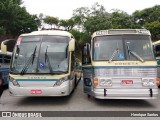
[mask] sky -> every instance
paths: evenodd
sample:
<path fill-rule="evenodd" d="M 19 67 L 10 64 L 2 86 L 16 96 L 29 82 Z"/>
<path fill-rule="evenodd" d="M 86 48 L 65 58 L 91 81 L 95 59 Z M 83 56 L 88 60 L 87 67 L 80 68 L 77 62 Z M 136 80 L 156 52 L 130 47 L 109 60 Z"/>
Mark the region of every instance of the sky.
<path fill-rule="evenodd" d="M 42 13 L 45 15 L 54 16 L 52 17 L 57 17 L 60 19 L 68 19 L 72 17 L 73 11 L 74 10 L 80 7 L 91 7 L 94 3 L 98 2 L 100 5 L 104 6 L 107 12 L 111 13 L 112 11 L 112 9 L 119 9 L 124 11 L 128 13 L 128 14 L 132 14 L 135 10 L 141 10 L 147 8 L 152 7 L 156 5 L 160 5 L 160 0 L 22 0 L 23 2 L 22 6 L 25 6 L 27 10 L 30 14 L 35 14 L 40 15 L 38 14 Z"/>

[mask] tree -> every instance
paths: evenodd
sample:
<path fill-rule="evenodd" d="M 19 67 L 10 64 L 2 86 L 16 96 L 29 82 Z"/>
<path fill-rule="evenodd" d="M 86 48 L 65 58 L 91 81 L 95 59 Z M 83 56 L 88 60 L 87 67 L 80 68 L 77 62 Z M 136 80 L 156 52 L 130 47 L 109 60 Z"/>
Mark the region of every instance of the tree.
<path fill-rule="evenodd" d="M 14 20 L 14 27 L 10 29 L 13 35 L 15 30 L 17 35 L 18 32 L 18 34 L 31 32 L 37 30 L 38 30 L 38 26 L 40 26 L 40 21 L 36 15 L 30 15 L 27 11 L 26 13 L 26 9 L 24 7 L 22 10 L 21 8 L 18 12 L 17 18 Z"/>
<path fill-rule="evenodd" d="M 37 30 L 39 25 L 40 25 L 40 22 L 36 15 L 31 15 L 26 11 L 25 7 L 22 7 L 20 6 L 22 2 L 21 0 L 4 0 L 0 2 L 0 28 L 4 28 L 2 29 L 5 30 L 7 35 L 11 35 L 16 36 L 22 33 L 29 32 L 34 31 L 32 30 Z"/>
<path fill-rule="evenodd" d="M 160 32 L 159 22 L 160 18 L 160 5 L 156 5 L 150 8 L 147 8 L 140 11 L 135 11 L 132 15 L 133 20 L 134 18 L 135 24 L 136 26 L 140 26 L 138 27 L 136 28 L 144 28 L 149 29 L 152 35 L 153 40 L 154 39 L 156 39 L 160 38 L 159 36 Z"/>
<path fill-rule="evenodd" d="M 39 26 L 41 30 L 43 27 L 43 25 L 44 21 L 43 23 L 44 15 L 45 14 L 41 13 L 38 15 L 38 17 L 40 21 L 40 26 Z"/>
<path fill-rule="evenodd" d="M 133 17 L 129 15 L 125 12 L 121 10 L 115 9 L 113 9 L 113 11 L 111 15 L 111 20 L 112 28 L 115 29 L 124 29 L 135 28 L 134 22 L 132 18 Z"/>
<path fill-rule="evenodd" d="M 72 28 L 73 30 L 74 25 L 75 27 L 75 22 L 73 18 L 71 18 L 67 20 L 61 20 L 59 21 L 59 25 L 65 28 L 65 30 L 70 31 Z"/>
<path fill-rule="evenodd" d="M 89 42 L 90 42 L 91 36 L 85 32 L 81 32 L 77 30 L 73 29 L 69 31 L 75 38 L 76 40 L 76 44 L 77 42 L 76 47 L 78 58 L 81 58 L 81 51 L 84 43 Z"/>
<path fill-rule="evenodd" d="M 88 16 L 89 16 L 90 12 L 90 9 L 87 7 L 81 7 L 79 8 L 75 9 L 77 10 L 73 10 L 73 17 L 77 24 L 79 25 L 83 25 L 83 24 Z"/>
<path fill-rule="evenodd" d="M 69 31 L 75 38 L 77 42 L 77 44 L 81 46 L 82 48 L 82 46 L 85 42 L 89 42 L 91 38 L 92 37 L 88 34 L 87 33 L 78 31 L 78 30 L 73 29 Z"/>
<path fill-rule="evenodd" d="M 6 30 L 2 27 L 0 27 L 0 35 L 5 35 L 6 34 Z"/>
<path fill-rule="evenodd" d="M 84 23 L 89 15 L 90 13 L 90 9 L 87 7 L 79 7 L 81 8 L 77 8 L 76 10 L 73 10 L 73 17 L 71 18 L 73 18 L 76 25 L 77 25 L 78 29 L 83 30 L 84 30 Z"/>
<path fill-rule="evenodd" d="M 138 24 L 140 25 L 138 26 L 144 27 L 145 23 L 149 22 L 147 23 L 153 22 L 159 20 L 160 20 L 160 5 L 156 5 L 156 6 L 149 8 L 147 8 L 143 10 L 139 10 L 135 11 L 132 15 L 134 19 L 134 21 Z"/>
<path fill-rule="evenodd" d="M 90 16 L 92 17 L 88 17 L 84 24 L 84 26 L 86 33 L 90 35 L 94 33 L 93 32 L 97 31 L 98 30 L 102 30 L 111 28 L 111 23 L 110 25 L 109 18 L 107 16 L 103 16 L 99 17 L 95 16 Z"/>
<path fill-rule="evenodd" d="M 58 26 L 59 20 L 58 18 L 49 16 L 45 16 L 47 17 L 43 19 L 44 21 L 44 23 L 46 23 L 50 25 L 51 25 L 51 30 L 53 25 L 54 25 L 54 28 Z"/>
<path fill-rule="evenodd" d="M 146 29 L 150 30 L 150 31 L 152 34 L 152 38 L 155 39 L 160 39 L 160 21 L 156 21 L 149 23 L 145 23 L 145 25 L 144 25 Z"/>
<path fill-rule="evenodd" d="M 87 32 L 88 33 L 91 35 L 92 33 L 98 30 L 110 29 L 111 28 L 110 15 L 108 12 L 106 12 L 105 8 L 101 5 L 96 2 L 93 6 L 92 6 L 90 11 L 91 11 L 90 15 L 87 19 L 84 25 L 85 27 L 85 29 Z"/>

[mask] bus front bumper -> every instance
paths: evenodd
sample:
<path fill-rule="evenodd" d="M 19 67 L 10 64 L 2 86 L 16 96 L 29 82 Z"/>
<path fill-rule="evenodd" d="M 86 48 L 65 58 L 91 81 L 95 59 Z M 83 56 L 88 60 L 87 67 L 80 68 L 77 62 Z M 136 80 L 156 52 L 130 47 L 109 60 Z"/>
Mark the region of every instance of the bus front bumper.
<path fill-rule="evenodd" d="M 93 88 L 92 94 L 95 98 L 102 99 L 157 99 L 158 95 L 158 89 L 154 88 L 150 89 L 145 88 L 147 89 L 101 89 L 95 88 L 94 90 Z"/>
<path fill-rule="evenodd" d="M 70 94 L 70 90 L 68 86 L 69 85 L 63 85 L 63 86 L 47 87 L 23 87 L 9 86 L 10 95 L 13 96 L 66 96 Z"/>

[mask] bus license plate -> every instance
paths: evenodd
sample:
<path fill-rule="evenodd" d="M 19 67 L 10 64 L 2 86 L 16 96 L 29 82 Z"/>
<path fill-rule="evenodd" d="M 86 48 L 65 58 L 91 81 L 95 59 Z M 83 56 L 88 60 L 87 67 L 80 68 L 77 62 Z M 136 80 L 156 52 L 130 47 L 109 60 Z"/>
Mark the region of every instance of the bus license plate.
<path fill-rule="evenodd" d="M 40 90 L 31 90 L 31 94 L 41 94 L 43 92 Z"/>
<path fill-rule="evenodd" d="M 122 80 L 121 83 L 123 85 L 133 85 L 133 80 Z"/>

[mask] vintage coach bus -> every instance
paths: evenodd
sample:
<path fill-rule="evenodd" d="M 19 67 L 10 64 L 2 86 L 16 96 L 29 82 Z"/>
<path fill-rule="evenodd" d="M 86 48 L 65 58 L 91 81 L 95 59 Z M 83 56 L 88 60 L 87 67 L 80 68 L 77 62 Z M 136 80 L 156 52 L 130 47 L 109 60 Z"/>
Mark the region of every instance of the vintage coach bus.
<path fill-rule="evenodd" d="M 157 65 L 153 50 L 149 31 L 144 29 L 113 29 L 109 30 L 104 30 L 96 31 L 92 36 L 91 43 L 87 43 L 83 48 L 82 53 L 83 75 L 84 85 L 84 92 L 88 94 L 88 96 L 92 96 L 96 98 L 103 99 L 153 99 L 157 98 L 158 94 L 158 88 L 156 84 L 157 74 Z"/>

